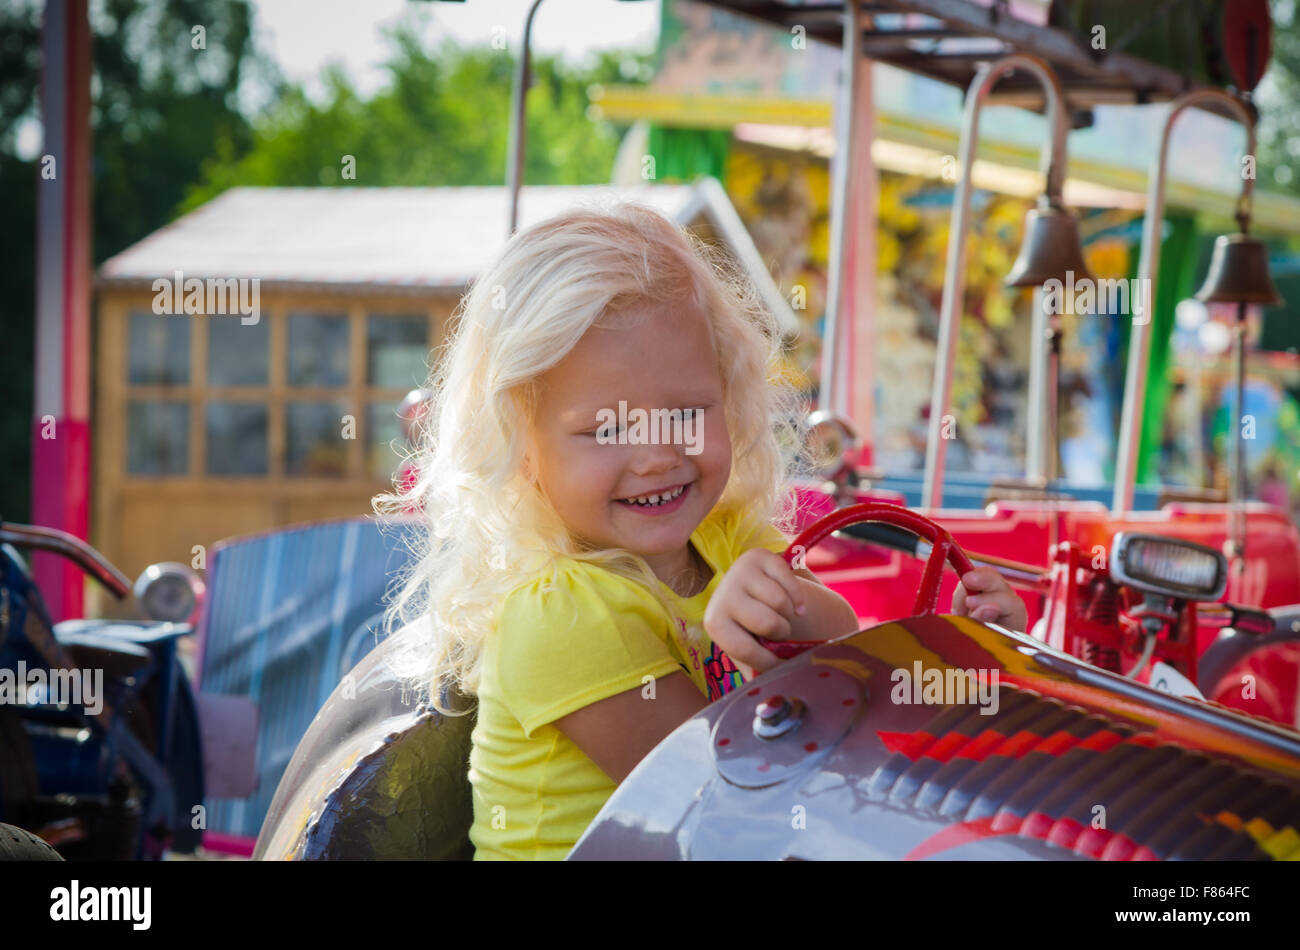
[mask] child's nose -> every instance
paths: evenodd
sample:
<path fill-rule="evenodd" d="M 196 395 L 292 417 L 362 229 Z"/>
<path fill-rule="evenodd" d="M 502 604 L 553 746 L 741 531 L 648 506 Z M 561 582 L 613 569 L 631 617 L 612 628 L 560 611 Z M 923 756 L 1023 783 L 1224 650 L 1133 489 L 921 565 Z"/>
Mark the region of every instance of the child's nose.
<path fill-rule="evenodd" d="M 630 468 L 638 475 L 650 475 L 668 471 L 676 467 L 682 454 L 682 447 L 669 443 L 651 443 L 638 446 Z"/>

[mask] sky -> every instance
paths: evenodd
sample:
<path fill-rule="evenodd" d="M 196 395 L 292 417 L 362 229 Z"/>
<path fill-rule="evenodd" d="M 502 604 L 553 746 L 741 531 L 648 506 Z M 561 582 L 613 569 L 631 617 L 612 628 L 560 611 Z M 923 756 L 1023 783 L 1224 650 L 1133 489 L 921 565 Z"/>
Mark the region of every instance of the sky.
<path fill-rule="evenodd" d="M 379 67 L 388 50 L 381 28 L 405 20 L 417 25 L 425 38 L 435 42 L 447 34 L 463 44 L 489 44 L 496 38 L 517 49 L 531 0 L 468 0 L 464 2 L 433 2 L 420 0 L 254 0 L 259 44 L 279 63 L 287 78 L 305 84 L 309 94 L 320 94 L 319 73 L 331 60 L 342 63 L 364 97 L 378 90 L 388 78 Z M 578 61 L 594 50 L 612 48 L 652 50 L 657 41 L 661 0 L 543 0 L 534 20 L 532 49 L 536 52 L 559 53 Z"/>

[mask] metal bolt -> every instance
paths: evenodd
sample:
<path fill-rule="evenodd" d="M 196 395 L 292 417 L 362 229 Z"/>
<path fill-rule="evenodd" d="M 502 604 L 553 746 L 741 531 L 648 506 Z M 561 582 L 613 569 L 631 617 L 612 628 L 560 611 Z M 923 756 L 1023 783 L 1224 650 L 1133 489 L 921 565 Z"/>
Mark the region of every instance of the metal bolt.
<path fill-rule="evenodd" d="M 755 711 L 753 729 L 755 736 L 761 739 L 773 739 L 797 729 L 801 725 L 806 709 L 805 704 L 797 698 L 790 700 L 780 695 L 776 695 L 759 704 Z"/>
<path fill-rule="evenodd" d="M 786 718 L 791 710 L 791 704 L 783 696 L 775 695 L 759 704 L 756 710 L 757 717 L 766 724 L 775 724 Z"/>

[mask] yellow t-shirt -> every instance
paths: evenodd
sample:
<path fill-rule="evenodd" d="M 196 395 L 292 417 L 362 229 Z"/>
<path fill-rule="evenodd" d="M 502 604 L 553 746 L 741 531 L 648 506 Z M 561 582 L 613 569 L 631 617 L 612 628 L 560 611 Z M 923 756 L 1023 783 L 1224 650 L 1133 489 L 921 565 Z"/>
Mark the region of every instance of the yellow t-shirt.
<path fill-rule="evenodd" d="M 703 613 L 724 572 L 746 550 L 758 546 L 781 553 L 788 543 L 770 524 L 742 530 L 738 515 L 714 510 L 692 533 L 692 545 L 715 572 L 705 590 L 681 602 L 682 617 L 672 618 L 643 586 L 586 563 L 564 559 L 553 587 L 538 579 L 515 588 L 503 602 L 495 629 L 485 645 L 469 775 L 473 790 L 474 821 L 469 834 L 478 859 L 563 859 L 616 787 L 606 774 L 552 723 L 574 711 L 643 684 L 643 676 L 661 677 L 683 669 L 706 698 L 715 699 L 744 682 L 728 659 L 725 664 L 703 628 Z"/>

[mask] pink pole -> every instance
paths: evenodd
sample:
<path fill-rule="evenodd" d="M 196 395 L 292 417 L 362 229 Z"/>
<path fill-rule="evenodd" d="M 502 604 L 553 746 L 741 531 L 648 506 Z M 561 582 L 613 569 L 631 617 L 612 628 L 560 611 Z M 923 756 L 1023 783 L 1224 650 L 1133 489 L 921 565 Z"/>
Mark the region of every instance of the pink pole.
<path fill-rule="evenodd" d="M 32 437 L 32 520 L 36 525 L 61 529 L 86 540 L 88 534 L 90 454 L 90 332 L 89 323 L 91 267 L 90 196 L 90 132 L 89 113 L 91 61 L 87 0 L 47 0 L 43 21 L 41 100 L 44 143 L 37 173 L 37 237 L 35 391 Z M 35 553 L 32 560 L 34 574 L 54 621 L 83 615 L 84 580 L 77 566 L 50 553 Z"/>
<path fill-rule="evenodd" d="M 852 226 L 848 258 L 851 263 L 848 275 L 850 311 L 846 320 L 848 339 L 843 347 L 848 362 L 843 377 L 848 387 L 844 403 L 856 425 L 862 446 L 856 463 L 865 467 L 873 465 L 876 412 L 874 396 L 877 301 L 877 271 L 878 177 L 872 156 L 874 133 L 873 69 L 870 60 L 865 60 L 859 70 L 857 91 L 854 99 L 860 115 L 855 127 L 854 167 L 851 172 Z"/>

